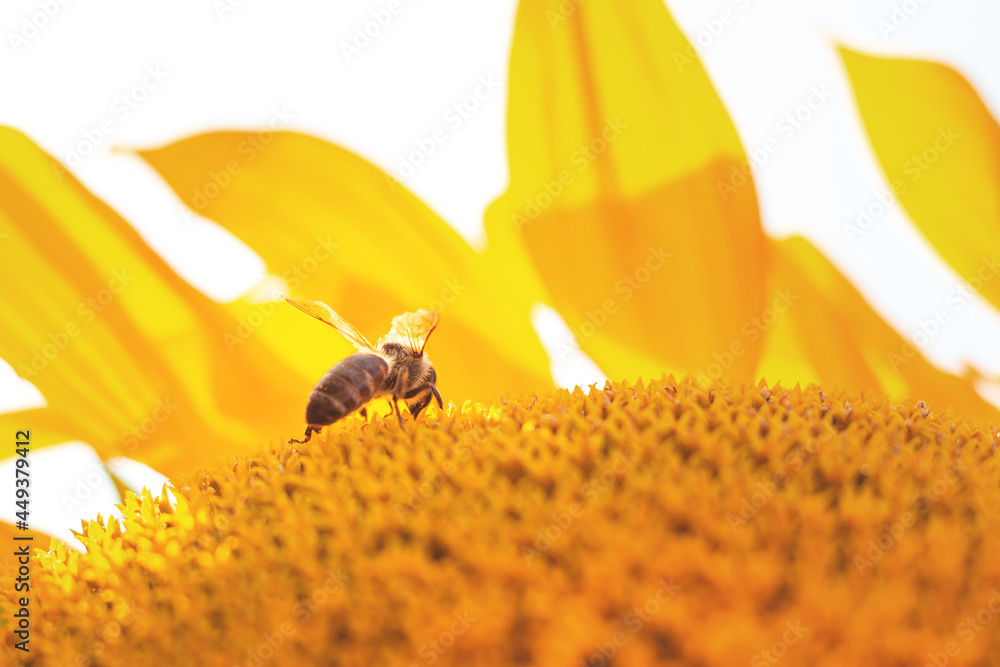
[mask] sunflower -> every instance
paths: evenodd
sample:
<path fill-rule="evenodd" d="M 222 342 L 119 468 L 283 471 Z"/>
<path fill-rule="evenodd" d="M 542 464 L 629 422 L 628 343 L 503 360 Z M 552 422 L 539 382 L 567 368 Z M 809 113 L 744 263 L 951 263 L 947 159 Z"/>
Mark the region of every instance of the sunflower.
<path fill-rule="evenodd" d="M 486 211 L 487 248 L 475 250 L 393 177 L 343 148 L 293 131 L 213 132 L 138 152 L 193 212 L 213 220 L 257 251 L 290 295 L 327 301 L 365 333 L 377 336 L 398 313 L 426 307 L 442 314 L 430 348 L 447 405 L 400 432 L 376 419 L 369 435 L 356 423 L 327 435 L 324 444 L 340 443 L 338 465 L 347 466 L 361 444 L 392 458 L 394 449 L 371 434 L 391 440 L 410 428 L 432 461 L 482 405 L 477 421 L 511 420 L 511 432 L 572 429 L 567 413 L 586 415 L 586 398 L 543 403 L 554 413 L 534 415 L 530 398 L 508 403 L 502 397 L 553 395 L 548 359 L 530 323 L 539 302 L 559 311 L 581 349 L 611 378 L 692 376 L 682 384 L 712 404 L 715 391 L 745 394 L 744 382 L 823 387 L 826 392 L 850 391 L 841 420 L 862 404 L 873 439 L 883 437 L 871 421 L 907 414 L 917 401 L 937 421 L 926 443 L 996 447 L 987 424 L 998 422 L 998 410 L 976 392 L 977 373 L 958 376 L 939 369 L 881 318 L 836 267 L 805 238 L 770 239 L 762 229 L 750 163 L 704 68 L 660 0 L 564 2 L 522 1 L 510 59 L 508 115 L 509 190 Z M 74 440 L 89 443 L 104 459 L 135 458 L 179 481 L 175 507 L 166 496 L 127 496 L 128 531 L 115 522 L 87 525 L 84 557 L 57 546 L 44 556 L 51 627 L 67 622 L 71 602 L 85 614 L 102 600 L 114 616 L 134 608 L 120 583 L 140 571 L 151 583 L 187 555 L 207 570 L 240 554 L 246 531 L 203 533 L 218 505 L 203 495 L 231 498 L 230 521 L 251 521 L 237 506 L 254 507 L 258 483 L 271 504 L 298 498 L 294 480 L 277 494 L 270 473 L 251 474 L 297 456 L 284 441 L 300 434 L 304 399 L 314 381 L 351 347 L 288 306 L 264 286 L 231 303 L 217 304 L 180 278 L 131 226 L 21 132 L 0 127 L 0 254 L 2 332 L 0 355 L 44 394 L 47 406 L 0 415 L 7 433 L 31 425 L 34 447 Z M 857 95 L 858 109 L 887 179 L 918 229 L 967 283 L 956 299 L 982 298 L 1000 307 L 998 201 L 1000 130 L 970 84 L 951 68 L 928 62 L 872 57 L 843 47 L 843 62 Z M 510 485 L 540 456 L 537 489 L 517 491 L 503 511 L 520 517 L 530 503 L 555 511 L 549 494 L 587 456 L 526 437 L 510 461 L 488 449 L 488 466 L 511 466 Z M 263 627 L 203 606 L 176 580 L 143 604 L 188 606 L 198 627 Z M 701 480 L 712 494 L 728 494 L 736 472 L 722 472 L 735 444 L 725 439 L 709 457 L 718 473 Z M 642 654 L 716 664 L 724 653 L 680 652 L 677 635 L 669 633 Z M 554 587 L 506 601 L 530 616 L 571 589 Z M 802 430 L 786 433 L 762 423 L 753 447 L 791 447 Z M 688 448 L 710 448 L 702 430 L 671 435 L 681 464 Z M 259 571 L 295 554 L 278 544 L 249 563 Z M 239 480 L 197 470 L 236 455 Z M 601 429 L 630 430 L 636 413 L 602 414 Z M 431 558 L 427 587 L 459 565 L 443 558 Z M 584 553 L 571 546 L 556 577 L 573 577 Z M 625 548 L 600 551 L 607 567 L 643 567 L 624 558 Z M 295 579 L 299 595 L 322 580 L 314 562 Z M 745 608 L 737 645 L 762 638 Z M 671 515 L 673 535 L 702 530 L 697 519 Z M 383 582 L 408 577 L 406 560 L 384 563 Z M 448 553 L 456 536 L 422 536 L 431 552 Z M 503 578 L 524 576 L 496 566 L 488 593 L 503 597 Z M 805 417 L 818 437 L 830 408 L 816 408 Z M 642 403 L 678 384 L 667 380 L 634 395 Z M 405 614 L 381 636 L 412 637 Z M 576 647 L 570 636 L 589 626 L 567 623 L 554 635 Z M 661 438 L 669 431 L 660 413 L 644 427 Z M 355 520 L 373 521 L 359 486 Z M 379 471 L 343 483 L 379 488 Z M 261 442 L 280 443 L 271 454 L 242 455 Z M 612 619 L 621 609 L 596 606 L 587 613 Z M 713 576 L 732 576 L 735 551 Z M 843 465 L 828 483 L 846 489 Z M 790 592 L 768 588 L 778 607 Z M 819 494 L 829 510 L 842 496 Z M 511 620 L 510 633 L 535 631 Z M 321 485 L 303 470 L 301 485 Z M 488 636 L 489 621 L 469 636 Z M 552 649 L 555 660 L 578 654 Z"/>
<path fill-rule="evenodd" d="M 961 656 L 961 665 L 995 665 L 1000 655 L 994 624 L 1000 623 L 1000 530 L 998 438 L 980 423 L 956 423 L 919 405 L 901 405 L 852 393 L 724 382 L 709 386 L 668 376 L 652 382 L 523 394 L 489 406 L 452 406 L 405 425 L 353 416 L 303 445 L 285 442 L 245 454 L 235 463 L 177 475 L 170 495 L 128 494 L 121 519 L 87 521 L 78 535 L 86 554 L 57 543 L 34 559 L 30 664 L 284 665 L 729 665 L 735 664 L 844 665 L 922 664 L 931 656 Z M 0 596 L 5 650 L 22 640 L 11 623 L 20 595 L 8 587 Z"/>
<path fill-rule="evenodd" d="M 970 417 L 995 419 L 998 411 L 976 394 L 972 380 L 939 371 L 877 315 L 844 277 L 804 238 L 773 240 L 763 234 L 748 159 L 708 77 L 661 1 L 639 0 L 622 4 L 553 5 L 525 1 L 519 10 L 510 65 L 508 126 L 510 189 L 486 213 L 488 248 L 479 253 L 392 177 L 343 148 L 295 132 L 214 132 L 139 153 L 193 211 L 218 223 L 256 250 L 292 294 L 328 301 L 363 331 L 377 336 L 398 313 L 422 307 L 439 310 L 443 323 L 432 345 L 443 393 L 458 403 L 550 387 L 548 361 L 529 321 L 534 304 L 550 304 L 564 317 L 581 349 L 611 378 L 690 373 L 707 383 L 725 377 L 820 384 L 953 408 Z M 0 341 L 0 355 L 42 391 L 48 406 L 0 416 L 7 430 L 34 425 L 38 445 L 81 439 L 102 455 L 136 458 L 169 475 L 240 451 L 249 443 L 294 433 L 308 388 L 348 347 L 268 294 L 219 305 L 179 278 L 130 226 L 20 132 L 5 128 L 0 133 L 0 228 L 4 236 L 0 311 L 8 324 Z M 969 84 L 944 65 L 869 57 L 844 49 L 845 64 L 858 91 L 860 110 L 890 182 L 905 181 L 899 195 L 919 228 L 976 292 L 1000 305 L 993 249 L 1000 247 L 997 229 L 998 127 Z M 960 137 L 940 162 L 912 183 L 915 161 L 943 130 Z M 168 402 L 175 407 L 150 433 L 134 431 Z"/>

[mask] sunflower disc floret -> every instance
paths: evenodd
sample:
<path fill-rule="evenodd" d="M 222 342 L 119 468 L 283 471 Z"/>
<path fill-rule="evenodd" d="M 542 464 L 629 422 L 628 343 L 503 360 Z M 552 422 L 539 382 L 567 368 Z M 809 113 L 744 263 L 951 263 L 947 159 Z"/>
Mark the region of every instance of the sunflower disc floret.
<path fill-rule="evenodd" d="M 930 411 L 857 394 L 745 384 L 702 384 L 667 379 L 551 393 L 433 411 L 400 429 L 394 420 L 349 418 L 303 446 L 281 442 L 230 463 L 178 478 L 169 494 L 128 496 L 121 518 L 87 523 L 79 535 L 85 554 L 58 545 L 35 556 L 32 653 L 15 652 L 9 619 L 3 627 L 4 652 L 34 665 L 652 665 L 782 664 L 787 665 L 917 665 L 940 653 L 959 665 L 1000 665 L 1000 474 L 992 428 Z M 3 618 L 8 619 L 17 597 L 10 579 L 2 583 Z"/>

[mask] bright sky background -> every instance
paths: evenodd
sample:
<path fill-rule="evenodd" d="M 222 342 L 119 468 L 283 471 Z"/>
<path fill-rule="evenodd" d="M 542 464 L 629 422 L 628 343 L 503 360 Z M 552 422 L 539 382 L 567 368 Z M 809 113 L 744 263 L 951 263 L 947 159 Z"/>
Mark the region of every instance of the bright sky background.
<path fill-rule="evenodd" d="M 391 0 L 357 0 L 333 3 L 304 0 L 173 0 L 168 3 L 139 3 L 127 0 L 4 0 L 0 15 L 0 124 L 15 126 L 63 162 L 75 162 L 105 120 L 113 127 L 71 171 L 89 188 L 123 214 L 181 275 L 218 300 L 234 299 L 264 277 L 264 265 L 254 253 L 213 223 L 185 215 L 180 201 L 144 163 L 111 147 L 153 147 L 207 130 L 262 127 L 282 115 L 291 115 L 289 127 L 343 145 L 392 173 L 474 244 L 483 244 L 482 213 L 507 184 L 505 136 L 506 72 L 516 1 L 397 0 L 399 11 L 357 54 L 347 57 L 344 48 Z M 839 43 L 871 52 L 942 60 L 968 76 L 996 117 L 1000 117 L 1000 3 L 967 0 L 669 0 L 675 19 L 695 43 L 749 153 L 774 137 L 779 149 L 757 170 L 756 181 L 765 229 L 774 237 L 802 233 L 820 247 L 894 327 L 908 337 L 938 308 L 947 308 L 946 295 L 960 280 L 915 231 L 898 204 L 852 243 L 843 227 L 888 187 L 865 137 L 835 45 Z M 982 300 L 953 313 L 949 325 L 920 349 L 941 367 L 956 372 L 971 363 L 987 374 L 1000 375 L 1000 316 Z M 41 404 L 41 396 L 0 362 L 0 410 Z M 400 161 L 437 128 L 444 128 L 447 139 L 410 177 L 399 174 Z M 816 89 L 826 97 L 800 129 L 787 139 L 777 128 L 778 121 L 808 101 Z M 597 367 L 578 362 L 553 368 L 561 384 L 599 379 Z M 568 335 L 557 315 L 543 309 L 534 318 L 546 342 Z M 478 90 L 481 99 L 457 127 L 445 114 Z M 982 387 L 989 398 L 1000 404 L 1000 387 Z M 726 9 L 735 19 L 726 25 L 715 22 Z"/>

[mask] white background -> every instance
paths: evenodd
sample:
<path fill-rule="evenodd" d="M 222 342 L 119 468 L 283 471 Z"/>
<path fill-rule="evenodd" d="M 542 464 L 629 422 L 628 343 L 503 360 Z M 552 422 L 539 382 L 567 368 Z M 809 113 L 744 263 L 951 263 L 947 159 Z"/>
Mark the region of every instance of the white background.
<path fill-rule="evenodd" d="M 482 211 L 507 185 L 505 136 L 506 72 L 516 7 L 514 0 L 474 3 L 455 0 L 399 0 L 401 8 L 360 53 L 347 58 L 343 48 L 389 0 L 326 3 L 303 0 L 174 0 L 169 3 L 141 3 L 125 0 L 4 0 L 0 15 L 0 123 L 16 127 L 64 162 L 108 118 L 113 127 L 73 171 L 84 184 L 122 213 L 183 276 L 217 300 L 232 300 L 264 277 L 263 263 L 252 251 L 209 221 L 188 218 L 176 196 L 137 157 L 112 151 L 112 147 L 154 147 L 207 130 L 262 127 L 280 107 L 294 116 L 290 127 L 341 144 L 394 174 L 474 245 L 483 244 Z M 813 0 L 671 0 L 667 4 L 690 39 L 706 46 L 698 48 L 748 152 L 776 137 L 780 149 L 757 170 L 756 179 L 765 230 L 775 238 L 801 233 L 818 245 L 895 328 L 908 338 L 940 307 L 959 279 L 916 232 L 898 205 L 852 243 L 843 227 L 888 186 L 866 140 L 836 48 L 837 43 L 872 52 L 941 60 L 967 75 L 996 117 L 1000 108 L 1000 3 L 977 0 Z M 920 349 L 941 367 L 956 373 L 972 363 L 984 373 L 1000 376 L 1000 316 L 982 301 L 953 314 L 947 327 Z M 0 362 L 0 410 L 43 404 L 43 398 Z M 824 86 L 832 95 L 792 137 L 784 140 L 776 124 L 807 101 L 813 86 Z M 448 138 L 411 177 L 399 176 L 400 159 L 439 126 Z M 501 83 L 457 129 L 444 118 L 449 109 L 474 92 L 482 76 Z M 561 384 L 599 379 L 597 368 L 579 364 L 553 368 Z M 541 311 L 536 318 L 544 341 L 566 334 L 557 316 Z M 709 29 L 725 9 L 736 18 L 714 34 Z M 883 33 L 894 10 L 905 19 L 896 31 Z M 1000 388 L 982 386 L 987 397 L 1000 403 Z M 25 25 L 41 23 L 45 6 L 52 15 L 33 33 Z M 158 83 L 146 75 L 150 68 L 162 73 Z M 122 94 L 130 95 L 134 108 L 123 107 Z"/>

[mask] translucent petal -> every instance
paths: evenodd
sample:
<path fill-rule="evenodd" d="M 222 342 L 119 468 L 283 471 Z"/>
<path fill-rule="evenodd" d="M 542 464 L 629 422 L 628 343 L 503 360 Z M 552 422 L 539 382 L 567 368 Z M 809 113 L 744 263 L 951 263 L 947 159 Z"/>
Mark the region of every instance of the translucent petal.
<path fill-rule="evenodd" d="M 940 412 L 950 408 L 957 414 L 989 421 L 1000 421 L 1000 412 L 976 393 L 973 378 L 958 377 L 937 369 L 921 354 L 919 349 L 896 333 L 867 303 L 857 290 L 804 238 L 794 237 L 773 244 L 773 262 L 768 305 L 752 322 L 751 329 L 766 342 L 758 373 L 770 383 L 781 381 L 788 386 L 798 383 L 818 383 L 827 391 L 848 389 L 890 396 L 895 400 L 925 401 L 927 405 Z"/>
<path fill-rule="evenodd" d="M 179 278 L 125 221 L 85 189 L 31 141 L 14 130 L 0 128 L 0 232 L 5 234 L 0 265 L 0 315 L 6 323 L 0 334 L 0 354 L 23 377 L 39 387 L 49 406 L 23 414 L 41 442 L 56 442 L 55 436 L 84 440 L 105 457 L 127 454 L 166 474 L 241 451 L 268 437 L 286 436 L 302 422 L 302 379 L 259 339 L 251 337 L 238 347 L 227 347 L 226 334 L 237 330 L 239 320 Z"/>
<path fill-rule="evenodd" d="M 762 306 L 766 258 L 754 187 L 743 171 L 747 163 L 731 121 L 689 45 L 659 0 L 592 0 L 566 11 L 567 3 L 521 2 L 511 59 L 508 132 L 510 190 L 490 208 L 486 219 L 491 252 L 504 258 L 496 263 L 527 290 L 558 309 L 587 351 L 611 377 L 631 377 L 668 370 L 686 371 L 712 363 L 714 354 L 740 338 L 740 326 Z M 758 346 L 749 344 L 731 370 L 735 376 L 750 377 L 756 364 Z M 524 277 L 533 265 L 537 278 Z"/>
<path fill-rule="evenodd" d="M 942 64 L 914 60 L 881 58 L 841 49 L 857 98 L 860 112 L 869 137 L 893 190 L 917 227 L 964 281 L 995 305 L 1000 306 L 1000 185 L 1000 127 L 972 86 L 960 73 Z"/>
<path fill-rule="evenodd" d="M 193 210 L 220 223 L 262 255 L 273 273 L 284 278 L 294 296 L 324 301 L 373 341 L 388 330 L 393 316 L 420 308 L 439 311 L 442 321 L 427 345 L 427 354 L 435 364 L 442 393 L 450 400 L 487 400 L 504 393 L 527 391 L 550 385 L 545 355 L 525 313 L 528 296 L 488 270 L 480 255 L 420 201 L 376 167 L 345 150 L 315 138 L 289 132 L 273 133 L 264 144 L 257 134 L 223 132 L 194 136 L 163 148 L 139 152 Z M 347 354 L 351 348 L 314 321 L 307 325 L 320 331 L 330 349 L 309 345 L 278 331 L 290 317 L 309 320 L 284 303 L 263 337 L 296 367 L 309 368 L 317 379 L 339 354 Z"/>

